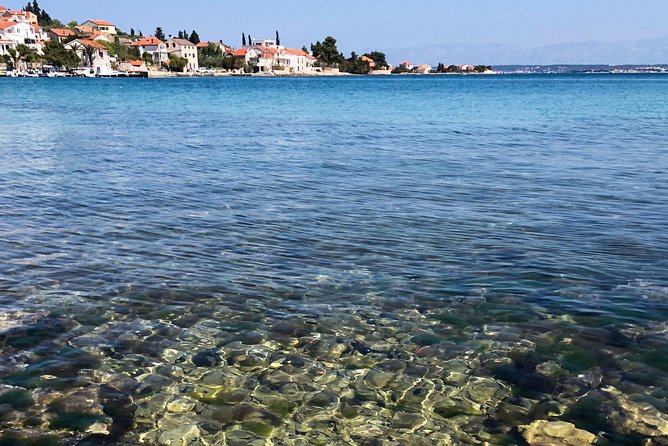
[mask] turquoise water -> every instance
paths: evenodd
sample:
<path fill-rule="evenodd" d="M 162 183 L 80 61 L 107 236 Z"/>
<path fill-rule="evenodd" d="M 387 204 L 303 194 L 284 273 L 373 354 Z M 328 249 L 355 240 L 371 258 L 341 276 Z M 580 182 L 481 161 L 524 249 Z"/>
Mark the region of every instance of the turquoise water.
<path fill-rule="evenodd" d="M 522 444 L 521 427 L 537 420 L 566 421 L 597 436 L 597 444 L 638 444 L 667 435 L 660 426 L 641 427 L 637 414 L 650 409 L 658 420 L 668 420 L 668 142 L 668 76 L 570 76 L 221 79 L 0 79 L 0 406 L 0 444 L 161 444 L 165 445 L 328 444 Z"/>

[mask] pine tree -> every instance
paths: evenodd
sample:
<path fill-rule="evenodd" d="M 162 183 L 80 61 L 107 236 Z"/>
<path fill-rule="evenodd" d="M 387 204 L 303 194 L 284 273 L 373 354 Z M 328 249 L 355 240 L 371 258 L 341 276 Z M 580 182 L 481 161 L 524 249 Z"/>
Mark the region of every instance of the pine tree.
<path fill-rule="evenodd" d="M 179 31 L 177 36 L 179 40 L 180 39 L 183 39 L 183 32 L 181 31 Z"/>
<path fill-rule="evenodd" d="M 279 46 L 281 45 L 280 40 L 280 36 L 278 30 L 276 32 L 276 45 Z"/>
<path fill-rule="evenodd" d="M 154 34 L 156 38 L 162 41 L 166 40 L 165 37 L 165 35 L 163 30 L 161 27 L 157 27 Z"/>
<path fill-rule="evenodd" d="M 50 26 L 53 22 L 52 18 L 50 16 L 45 10 L 41 10 L 41 12 L 39 16 L 38 17 L 38 24 L 42 26 Z"/>
<path fill-rule="evenodd" d="M 201 42 L 200 38 L 198 34 L 195 30 L 193 30 L 190 36 L 190 42 L 194 43 L 196 45 L 200 43 Z"/>
<path fill-rule="evenodd" d="M 246 40 L 245 33 L 242 33 L 242 46 L 246 46 L 247 45 Z"/>

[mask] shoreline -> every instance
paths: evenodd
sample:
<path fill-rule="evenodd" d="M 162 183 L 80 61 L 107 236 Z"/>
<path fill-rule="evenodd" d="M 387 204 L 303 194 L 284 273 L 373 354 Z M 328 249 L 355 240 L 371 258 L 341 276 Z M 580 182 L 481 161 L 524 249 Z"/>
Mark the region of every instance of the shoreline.
<path fill-rule="evenodd" d="M 259 74 L 217 73 L 213 74 L 207 73 L 156 73 L 152 72 L 136 73 L 122 73 L 104 76 L 84 76 L 68 74 L 62 76 L 32 75 L 11 75 L 6 72 L 0 72 L 0 78 L 15 78 L 19 79 L 32 78 L 66 78 L 89 79 L 141 78 L 146 79 L 173 79 L 196 78 L 238 78 L 242 77 L 251 78 L 314 78 L 367 77 L 371 78 L 380 77 L 465 77 L 472 76 L 476 77 L 505 76 L 544 76 L 569 75 L 668 75 L 668 71 L 646 71 L 604 71 L 589 72 L 583 71 L 561 72 L 551 72 L 547 73 L 541 72 L 504 72 L 482 73 L 426 73 L 422 74 L 414 73 L 386 74 L 359 74 L 341 73 L 335 74 L 331 73 L 323 74 Z"/>

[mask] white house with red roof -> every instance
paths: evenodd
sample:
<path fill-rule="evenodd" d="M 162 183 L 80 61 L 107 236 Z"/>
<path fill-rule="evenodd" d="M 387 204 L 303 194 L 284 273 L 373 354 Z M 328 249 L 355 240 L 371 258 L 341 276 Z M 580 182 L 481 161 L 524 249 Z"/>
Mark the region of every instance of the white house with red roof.
<path fill-rule="evenodd" d="M 239 49 L 233 52 L 232 56 L 238 58 L 243 59 L 246 64 L 254 67 L 259 72 L 273 72 L 275 67 L 281 67 L 282 71 L 287 71 L 293 73 L 307 73 L 312 72 L 315 58 L 302 50 L 288 48 L 276 44 L 275 40 L 265 39 L 260 40 L 253 40 L 252 44 Z"/>
<path fill-rule="evenodd" d="M 86 69 L 86 74 L 98 76 L 107 76 L 113 73 L 110 55 L 108 49 L 104 46 L 96 41 L 85 39 L 76 39 L 64 45 L 65 47 L 76 52 L 81 60 L 81 67 Z"/>
<path fill-rule="evenodd" d="M 426 64 L 421 64 L 416 68 L 416 72 L 419 74 L 428 74 L 432 72 L 434 70 L 433 69 L 430 65 Z"/>
<path fill-rule="evenodd" d="M 141 38 L 132 43 L 132 46 L 138 49 L 140 55 L 148 54 L 153 57 L 158 51 L 160 46 L 163 42 L 158 38 L 153 36 Z M 160 63 L 159 58 L 155 63 Z"/>
<path fill-rule="evenodd" d="M 36 50 L 41 50 L 44 38 L 41 28 L 35 26 L 27 22 L 21 21 L 0 21 L 0 40 L 10 41 L 14 42 L 15 45 L 24 44 Z"/>
<path fill-rule="evenodd" d="M 95 31 L 102 33 L 105 33 L 113 35 L 117 35 L 117 30 L 114 24 L 107 21 L 101 20 L 91 19 L 79 25 L 82 27 L 86 27 L 91 28 Z"/>

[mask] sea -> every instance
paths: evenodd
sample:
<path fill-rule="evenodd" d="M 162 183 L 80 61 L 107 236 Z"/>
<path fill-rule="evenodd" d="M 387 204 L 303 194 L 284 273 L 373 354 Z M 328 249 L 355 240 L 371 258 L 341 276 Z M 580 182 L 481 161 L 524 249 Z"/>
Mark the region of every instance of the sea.
<path fill-rule="evenodd" d="M 573 75 L 337 77 L 332 78 L 0 79 L 0 445 L 162 445 L 167 446 L 246 445 L 533 445 L 549 439 L 571 445 L 668 445 L 668 75 Z"/>

